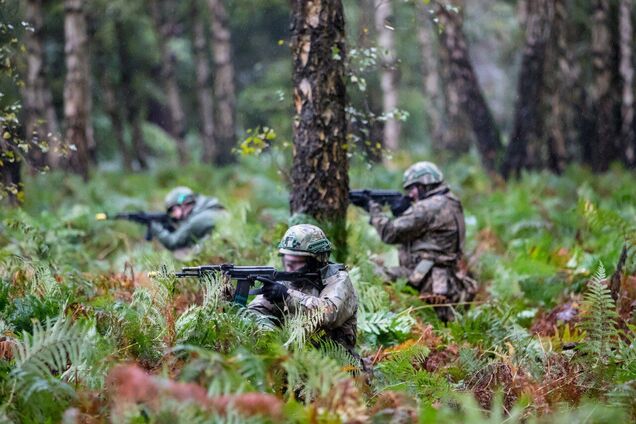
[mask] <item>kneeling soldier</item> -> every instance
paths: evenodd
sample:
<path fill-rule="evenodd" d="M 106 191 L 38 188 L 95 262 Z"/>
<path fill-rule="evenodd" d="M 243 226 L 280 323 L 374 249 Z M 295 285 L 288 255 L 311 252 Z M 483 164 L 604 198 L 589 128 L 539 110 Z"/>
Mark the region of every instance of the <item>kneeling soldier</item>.
<path fill-rule="evenodd" d="M 406 278 L 408 283 L 420 291 L 422 298 L 432 303 L 457 303 L 473 300 L 476 290 L 476 281 L 460 272 L 459 262 L 462 257 L 465 234 L 465 223 L 461 202 L 450 190 L 443 180 L 443 175 L 436 165 L 430 162 L 419 162 L 406 169 L 403 178 L 403 188 L 414 203 L 401 216 L 392 218 L 383 213 L 381 205 L 371 201 L 369 206 L 370 220 L 384 243 L 399 244 L 399 259 L 400 267 L 387 269 L 386 274 L 391 279 Z M 453 319 L 453 308 L 444 306 L 436 308 L 437 315 L 444 321 Z"/>

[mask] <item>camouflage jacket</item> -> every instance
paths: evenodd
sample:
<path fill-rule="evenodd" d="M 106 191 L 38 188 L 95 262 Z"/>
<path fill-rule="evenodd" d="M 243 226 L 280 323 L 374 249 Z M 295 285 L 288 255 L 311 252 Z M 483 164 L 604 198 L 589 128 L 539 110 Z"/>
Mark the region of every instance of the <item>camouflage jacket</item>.
<path fill-rule="evenodd" d="M 401 266 L 413 271 L 423 259 L 439 266 L 454 267 L 461 257 L 465 235 L 465 225 L 463 211 L 461 203 L 455 195 L 451 193 L 447 185 L 443 184 L 437 188 L 427 193 L 425 197 L 417 201 L 399 217 L 391 218 L 384 214 L 380 205 L 373 202 L 370 206 L 370 221 L 384 242 L 392 244 L 399 244 L 399 261 Z"/>
<path fill-rule="evenodd" d="M 284 315 L 295 313 L 303 308 L 312 309 L 319 308 L 324 311 L 318 329 L 323 329 L 330 338 L 344 346 L 348 351 L 353 351 L 356 343 L 357 321 L 357 312 L 358 302 L 356 293 L 347 272 L 341 269 L 339 265 L 330 264 L 321 269 L 322 290 L 315 286 L 301 283 L 281 282 L 289 288 L 287 300 L 274 304 L 267 300 L 263 295 L 259 295 L 249 304 L 248 308 L 261 314 L 279 319 Z"/>
<path fill-rule="evenodd" d="M 219 215 L 223 211 L 223 207 L 216 198 L 198 195 L 193 209 L 186 219 L 175 224 L 173 228 L 167 227 L 157 222 L 153 222 L 151 226 L 152 235 L 158 239 L 166 248 L 172 251 L 193 245 L 211 232 Z"/>

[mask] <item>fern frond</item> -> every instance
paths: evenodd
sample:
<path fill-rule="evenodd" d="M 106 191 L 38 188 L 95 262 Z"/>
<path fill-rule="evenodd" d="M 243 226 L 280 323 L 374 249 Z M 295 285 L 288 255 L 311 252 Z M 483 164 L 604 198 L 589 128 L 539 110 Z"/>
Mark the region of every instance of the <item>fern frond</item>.
<path fill-rule="evenodd" d="M 605 363 L 609 360 L 618 335 L 617 326 L 617 320 L 618 316 L 614 301 L 611 296 L 610 290 L 603 282 L 606 277 L 605 268 L 600 262 L 597 271 L 590 282 L 583 304 L 583 309 L 586 312 L 581 323 L 581 327 L 587 332 L 587 339 L 584 345 L 584 349 L 598 361 Z"/>
<path fill-rule="evenodd" d="M 630 246 L 636 246 L 636 225 L 632 222 L 630 222 L 614 211 L 600 208 L 589 200 L 584 199 L 580 201 L 580 207 L 584 216 L 592 228 L 598 230 L 609 228 L 619 232 Z"/>
<path fill-rule="evenodd" d="M 296 313 L 286 316 L 283 327 L 283 331 L 287 336 L 286 342 L 284 343 L 284 347 L 288 348 L 291 346 L 297 348 L 302 348 L 310 336 L 315 333 L 323 321 L 325 312 L 322 308 L 299 308 Z"/>
<path fill-rule="evenodd" d="M 85 337 L 85 332 L 82 327 L 63 317 L 47 320 L 43 327 L 38 321 L 33 326 L 33 334 L 23 333 L 23 341 L 15 343 L 13 351 L 16 366 L 11 372 L 25 398 L 29 397 L 35 392 L 41 390 L 48 390 L 55 381 L 55 375 L 60 375 L 71 365 L 79 363 L 81 359 L 81 352 Z"/>

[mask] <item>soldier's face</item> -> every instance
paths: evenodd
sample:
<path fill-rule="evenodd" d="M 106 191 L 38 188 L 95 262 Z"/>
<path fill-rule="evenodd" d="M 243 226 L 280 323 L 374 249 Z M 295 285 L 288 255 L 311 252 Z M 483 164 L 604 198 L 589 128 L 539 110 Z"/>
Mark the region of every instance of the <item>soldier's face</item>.
<path fill-rule="evenodd" d="M 413 201 L 417 201 L 419 198 L 419 192 L 418 187 L 415 183 L 414 185 L 407 189 L 407 196 L 411 198 Z"/>
<path fill-rule="evenodd" d="M 185 204 L 173 206 L 168 212 L 169 216 L 176 221 L 184 220 L 189 215 L 192 210 L 194 205 L 190 203 Z"/>
<path fill-rule="evenodd" d="M 303 256 L 300 256 L 284 254 L 282 257 L 282 261 L 283 267 L 286 272 L 294 272 L 299 270 L 305 266 L 307 262 L 307 257 Z"/>

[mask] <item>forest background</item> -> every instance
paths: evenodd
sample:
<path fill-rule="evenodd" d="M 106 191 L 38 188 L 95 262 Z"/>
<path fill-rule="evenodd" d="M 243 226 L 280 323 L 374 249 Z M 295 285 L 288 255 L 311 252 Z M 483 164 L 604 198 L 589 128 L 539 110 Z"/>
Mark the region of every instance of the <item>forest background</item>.
<path fill-rule="evenodd" d="M 0 143 L 3 208 L 0 212 L 2 419 L 17 422 L 69 422 L 193 420 L 232 420 L 351 421 L 405 419 L 443 422 L 588 419 L 592 421 L 634 417 L 636 382 L 632 304 L 636 294 L 632 248 L 634 243 L 634 8 L 631 0 L 451 1 L 353 1 L 341 2 L 225 1 L 4 1 L 0 2 L 2 136 Z M 220 262 L 278 264 L 274 247 L 294 211 L 325 225 L 338 247 L 337 258 L 347 262 L 361 299 L 359 351 L 376 365 L 372 381 L 348 373 L 353 361 L 335 346 L 310 340 L 300 329 L 311 317 L 296 317 L 277 331 L 223 302 L 214 284 L 177 283 L 166 273 L 182 265 L 154 243 L 143 243 L 141 231 L 128 223 L 96 223 L 95 212 L 162 208 L 162 196 L 176 184 L 218 196 L 231 212 L 192 263 Z M 475 305 L 447 327 L 403 284 L 385 287 L 372 272 L 372 254 L 389 263 L 396 261 L 394 250 L 381 244 L 361 211 L 347 208 L 347 187 L 399 188 L 401 171 L 416 160 L 432 160 L 441 166 L 451 186 L 464 202 L 468 230 L 467 259 L 482 288 Z M 114 378 L 118 372 L 137 384 L 130 392 Z M 155 377 L 117 366 L 134 362 Z M 316 153 L 329 167 L 321 170 L 312 159 Z M 329 76 L 335 84 L 317 83 L 317 75 Z M 330 115 L 305 113 L 307 104 Z M 303 38 L 313 28 L 324 37 Z M 164 270 L 153 280 L 146 276 L 150 270 Z M 336 108 L 319 109 L 325 98 Z"/>

